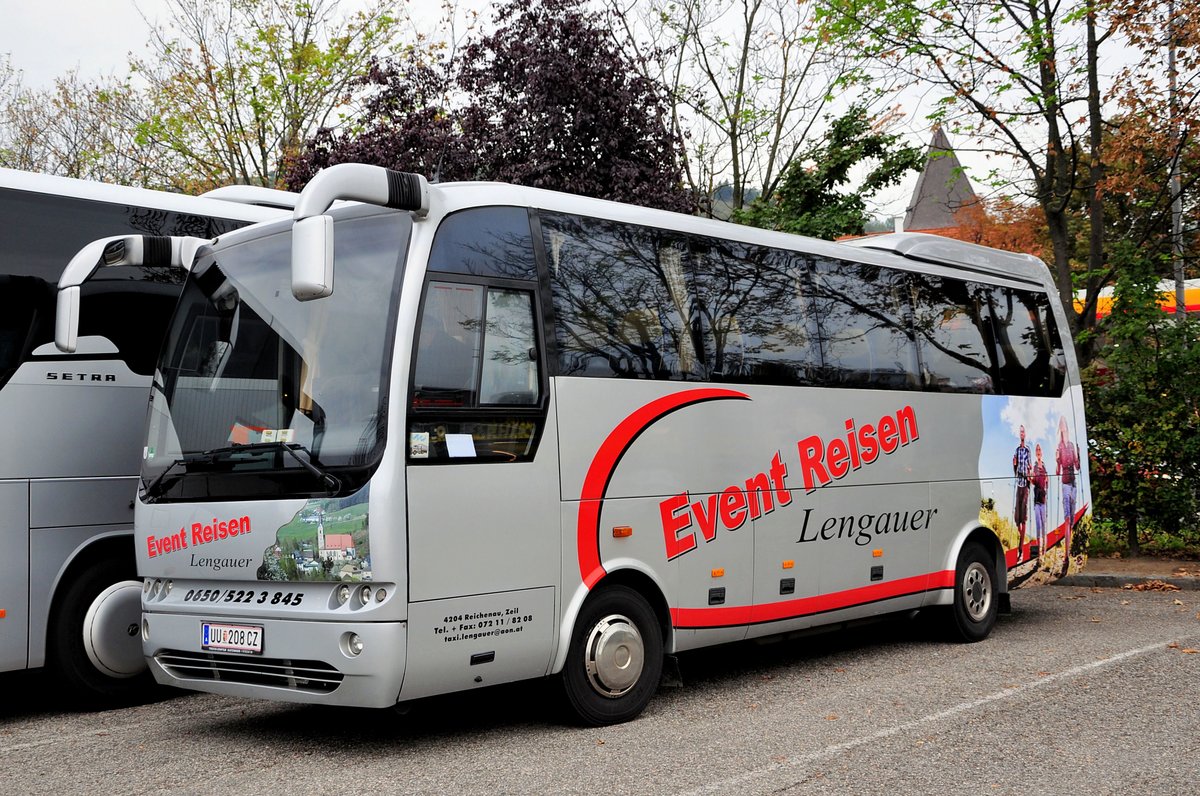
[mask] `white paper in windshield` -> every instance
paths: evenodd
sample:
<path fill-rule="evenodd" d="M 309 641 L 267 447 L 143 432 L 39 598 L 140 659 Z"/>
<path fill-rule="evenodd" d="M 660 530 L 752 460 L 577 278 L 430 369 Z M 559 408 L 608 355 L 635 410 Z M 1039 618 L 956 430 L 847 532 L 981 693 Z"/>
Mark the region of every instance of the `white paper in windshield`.
<path fill-rule="evenodd" d="M 445 437 L 448 456 L 453 458 L 464 457 L 474 457 L 477 455 L 471 434 L 446 434 Z"/>

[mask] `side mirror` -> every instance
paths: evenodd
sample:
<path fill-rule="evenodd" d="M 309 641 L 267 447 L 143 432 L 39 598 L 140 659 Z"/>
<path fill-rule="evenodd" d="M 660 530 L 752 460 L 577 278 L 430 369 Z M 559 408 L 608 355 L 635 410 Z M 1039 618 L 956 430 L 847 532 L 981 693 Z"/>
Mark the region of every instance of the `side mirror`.
<path fill-rule="evenodd" d="M 333 219 L 327 215 L 315 215 L 294 222 L 292 232 L 292 291 L 297 300 L 304 301 L 327 297 L 333 293 Z"/>
<path fill-rule="evenodd" d="M 120 265 L 138 265 L 150 267 L 181 267 L 188 271 L 199 248 L 212 242 L 202 238 L 129 235 L 99 239 L 84 246 L 70 261 L 60 277 L 56 306 L 55 345 L 63 353 L 74 353 L 77 349 L 80 312 L 81 287 L 99 268 Z"/>
<path fill-rule="evenodd" d="M 430 190 L 425 178 L 416 174 L 393 171 L 382 167 L 356 163 L 343 163 L 326 168 L 317 174 L 301 192 L 295 206 L 292 234 L 292 292 L 297 300 L 306 301 L 327 297 L 333 293 L 334 226 L 332 218 L 325 214 L 336 200 L 349 200 L 365 202 L 379 206 L 410 211 L 418 217 L 426 217 L 430 208 Z"/>

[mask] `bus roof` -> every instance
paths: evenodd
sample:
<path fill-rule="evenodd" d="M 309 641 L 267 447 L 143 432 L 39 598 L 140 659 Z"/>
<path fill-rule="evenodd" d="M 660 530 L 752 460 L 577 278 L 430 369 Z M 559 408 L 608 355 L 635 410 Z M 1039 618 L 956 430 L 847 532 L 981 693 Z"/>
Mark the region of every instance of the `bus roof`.
<path fill-rule="evenodd" d="M 253 222 L 281 219 L 289 210 L 279 207 L 270 207 L 227 199 L 198 197 L 189 195 L 23 171 L 0 167 L 0 188 L 74 198 L 107 203 L 150 207 L 170 211 Z"/>

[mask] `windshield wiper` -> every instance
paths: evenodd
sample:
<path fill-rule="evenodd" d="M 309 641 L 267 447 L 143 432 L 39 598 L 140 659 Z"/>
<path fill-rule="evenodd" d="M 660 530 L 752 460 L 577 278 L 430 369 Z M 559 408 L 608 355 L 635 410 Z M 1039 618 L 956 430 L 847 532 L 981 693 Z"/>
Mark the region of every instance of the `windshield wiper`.
<path fill-rule="evenodd" d="M 236 453 L 253 453 L 276 450 L 286 452 L 299 463 L 301 467 L 318 479 L 324 486 L 328 495 L 338 494 L 342 487 L 342 482 L 336 475 L 320 467 L 311 460 L 313 454 L 303 445 L 298 443 L 267 442 L 236 445 L 212 449 L 194 454 L 187 454 L 174 460 L 151 482 L 144 488 L 144 495 L 153 499 L 166 491 L 185 474 L 178 473 L 168 480 L 168 476 L 178 465 L 207 464 L 215 464 L 219 456 Z M 300 456 L 300 451 L 309 456 L 307 460 Z"/>
<path fill-rule="evenodd" d="M 177 475 L 172 479 L 170 483 L 164 483 L 167 477 L 176 466 L 188 463 L 189 457 L 186 456 L 175 459 L 157 476 L 148 484 L 144 486 L 143 496 L 153 498 L 166 491 L 170 484 L 182 477 L 182 474 Z"/>
<path fill-rule="evenodd" d="M 308 472 L 320 480 L 325 486 L 327 494 L 333 495 L 339 492 L 342 486 L 341 480 L 335 475 L 314 463 L 312 451 L 300 443 L 271 442 L 259 442 L 212 449 L 204 451 L 201 457 L 210 462 L 215 462 L 220 455 L 235 453 L 256 453 L 261 451 L 276 450 L 288 453 Z M 308 458 L 301 458 L 300 452 L 304 453 Z"/>

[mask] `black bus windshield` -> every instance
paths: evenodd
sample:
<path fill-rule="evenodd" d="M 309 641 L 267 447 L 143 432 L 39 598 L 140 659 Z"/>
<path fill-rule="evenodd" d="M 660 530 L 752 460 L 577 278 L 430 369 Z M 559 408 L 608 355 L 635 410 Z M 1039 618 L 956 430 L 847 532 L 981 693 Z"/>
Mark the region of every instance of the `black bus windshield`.
<path fill-rule="evenodd" d="M 402 213 L 359 214 L 336 222 L 336 283 L 332 296 L 309 302 L 296 301 L 290 290 L 290 236 L 287 225 L 266 228 L 261 236 L 244 238 L 200 256 L 189 276 L 167 336 L 151 396 L 148 433 L 142 468 L 144 500 L 232 499 L 328 495 L 332 482 L 343 492 L 360 488 L 382 453 L 386 394 L 400 276 L 412 222 Z M 204 456 L 206 452 L 235 450 L 244 446 L 246 455 Z M 313 478 L 314 469 L 335 474 L 332 479 Z M 302 456 L 283 455 L 295 447 Z"/>

